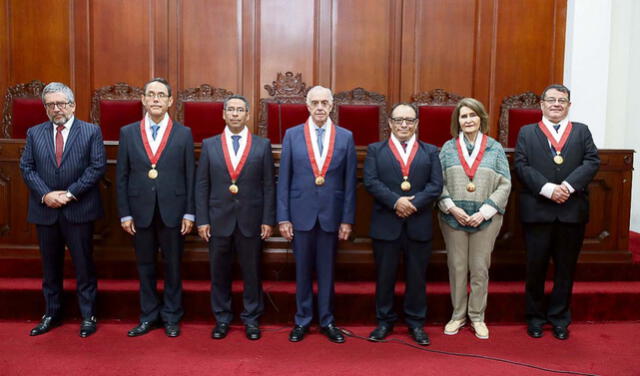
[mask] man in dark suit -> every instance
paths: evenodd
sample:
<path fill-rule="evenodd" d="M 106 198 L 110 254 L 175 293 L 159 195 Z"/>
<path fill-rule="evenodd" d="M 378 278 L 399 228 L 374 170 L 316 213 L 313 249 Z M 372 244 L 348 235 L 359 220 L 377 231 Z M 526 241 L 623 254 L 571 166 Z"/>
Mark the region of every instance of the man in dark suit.
<path fill-rule="evenodd" d="M 520 196 L 520 216 L 523 223 L 524 235 L 527 252 L 526 307 L 527 333 L 534 338 L 540 338 L 543 334 L 542 326 L 547 322 L 551 324 L 555 338 L 563 340 L 569 337 L 568 326 L 571 322 L 570 307 L 574 271 L 582 244 L 589 212 L 588 187 L 598 170 L 600 161 L 588 127 L 583 124 L 569 121 L 568 114 L 571 105 L 569 89 L 562 85 L 551 85 L 543 91 L 540 104 L 544 118 L 537 124 L 527 125 L 520 130 L 515 151 L 515 167 L 523 184 Z M 548 308 L 544 308 L 544 284 L 550 258 L 554 261 L 555 269 L 554 286 L 550 296 Z"/>
<path fill-rule="evenodd" d="M 240 315 L 245 327 L 245 334 L 249 340 L 260 339 L 259 319 L 264 309 L 261 277 L 260 276 L 262 241 L 271 236 L 275 218 L 275 186 L 271 145 L 268 139 L 252 135 L 246 125 L 249 118 L 249 103 L 242 95 L 232 95 L 224 101 L 223 117 L 227 125 L 222 134 L 204 140 L 196 176 L 196 222 L 200 237 L 209 244 L 209 251 L 211 278 L 211 306 L 217 321 L 211 335 L 215 339 L 225 338 L 229 330 L 229 325 L 233 317 L 231 296 L 232 272 L 232 254 L 236 253 L 241 267 L 244 284 L 243 302 L 244 310 Z"/>
<path fill-rule="evenodd" d="M 46 311 L 40 323 L 29 334 L 35 336 L 45 333 L 61 323 L 61 300 L 63 289 L 63 271 L 65 244 L 69 248 L 76 272 L 78 300 L 82 317 L 79 336 L 86 337 L 96 332 L 95 303 L 97 284 L 93 255 L 93 222 L 103 215 L 98 183 L 106 170 L 106 157 L 100 127 L 74 118 L 75 102 L 72 90 L 62 83 L 52 82 L 43 89 L 42 99 L 50 121 L 32 127 L 28 130 L 26 144 L 20 163 L 22 174 L 30 192 L 29 198 L 28 221 L 36 225 L 43 265 L 43 290 L 45 298 Z"/>
<path fill-rule="evenodd" d="M 333 313 L 334 283 L 334 266 L 338 240 L 346 240 L 350 235 L 355 218 L 356 158 L 355 146 L 351 132 L 332 123 L 329 117 L 333 103 L 333 97 L 330 90 L 317 85 L 308 92 L 306 101 L 310 116 L 306 123 L 288 129 L 283 140 L 277 191 L 277 215 L 279 230 L 283 237 L 292 242 L 296 265 L 296 296 L 297 312 L 295 316 L 295 325 L 289 336 L 289 341 L 296 342 L 302 340 L 310 325 L 313 317 L 313 271 L 318 275 L 318 309 L 321 331 L 333 342 L 344 343 L 344 336 L 335 325 Z"/>
<path fill-rule="evenodd" d="M 392 108 L 389 124 L 391 131 L 390 139 L 369 145 L 364 167 L 363 178 L 365 187 L 375 200 L 371 221 L 370 235 L 372 239 L 376 268 L 376 314 L 378 325 L 370 335 L 372 341 L 382 340 L 392 332 L 394 324 L 398 317 L 393 308 L 396 276 L 400 258 L 404 253 L 406 284 L 404 304 L 405 319 L 411 336 L 419 345 L 430 345 L 430 340 L 423 328 L 427 313 L 426 288 L 426 273 L 431 251 L 432 227 L 432 209 L 434 201 L 441 195 L 443 178 L 437 147 L 418 140 L 415 134 L 418 126 L 417 109 L 412 104 L 400 103 Z"/>
<path fill-rule="evenodd" d="M 139 325 L 127 332 L 130 337 L 142 335 L 159 326 L 162 320 L 167 337 L 176 337 L 180 334 L 179 322 L 183 314 L 180 266 L 185 235 L 191 231 L 195 219 L 194 190 L 195 171 L 193 138 L 190 129 L 171 120 L 167 112 L 173 101 L 170 84 L 162 78 L 154 78 L 145 85 L 141 100 L 146 111 L 143 120 L 121 128 L 118 154 L 117 175 L 118 208 L 121 218 L 121 227 L 133 237 L 140 283 L 140 293 L 141 313 Z M 156 288 L 156 255 L 159 248 L 162 252 L 164 267 L 164 297 L 160 300 Z"/>

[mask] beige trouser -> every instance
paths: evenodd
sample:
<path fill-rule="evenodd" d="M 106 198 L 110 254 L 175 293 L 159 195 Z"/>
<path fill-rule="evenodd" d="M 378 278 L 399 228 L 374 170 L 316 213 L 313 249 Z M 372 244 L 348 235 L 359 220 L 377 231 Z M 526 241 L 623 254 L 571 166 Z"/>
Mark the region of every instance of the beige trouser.
<path fill-rule="evenodd" d="M 446 245 L 452 303 L 454 308 L 451 320 L 457 320 L 466 319 L 467 313 L 472 322 L 484 321 L 484 314 L 486 309 L 489 275 L 488 271 L 491 263 L 491 255 L 497 235 L 501 227 L 503 218 L 501 214 L 496 214 L 489 225 L 480 231 L 472 233 L 454 229 L 439 217 L 440 226 Z M 471 291 L 467 297 L 467 278 L 469 274 Z"/>

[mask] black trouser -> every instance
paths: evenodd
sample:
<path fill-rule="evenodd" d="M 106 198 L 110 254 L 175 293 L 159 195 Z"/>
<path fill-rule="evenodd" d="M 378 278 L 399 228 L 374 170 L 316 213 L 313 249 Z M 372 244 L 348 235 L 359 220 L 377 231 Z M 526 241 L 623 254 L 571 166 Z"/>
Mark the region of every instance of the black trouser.
<path fill-rule="evenodd" d="M 404 253 L 405 277 L 406 281 L 404 299 L 404 310 L 406 323 L 411 328 L 423 326 L 427 315 L 426 280 L 427 268 L 431 253 L 431 241 L 424 242 L 411 240 L 407 237 L 404 227 L 399 238 L 391 241 L 373 239 L 373 247 L 376 265 L 376 316 L 379 325 L 392 326 L 399 316 L 394 312 L 395 285 L 400 258 Z"/>
<path fill-rule="evenodd" d="M 180 266 L 184 239 L 180 232 L 182 226 L 172 227 L 167 227 L 163 222 L 157 206 L 150 226 L 145 228 L 136 227 L 136 232 L 134 236 L 134 241 L 140 284 L 140 297 L 141 311 L 140 322 L 147 322 L 161 320 L 167 323 L 178 323 L 183 316 L 182 297 L 182 285 L 180 273 Z M 157 294 L 156 257 L 159 248 L 162 252 L 164 268 L 164 295 L 162 301 Z"/>
<path fill-rule="evenodd" d="M 551 223 L 524 223 L 524 230 L 525 242 L 527 250 L 526 303 L 526 319 L 529 325 L 540 326 L 548 322 L 555 326 L 567 327 L 571 322 L 570 305 L 575 268 L 584 237 L 585 223 L 574 224 L 557 222 Z M 548 266 L 551 259 L 555 267 L 554 282 L 547 309 L 544 308 L 544 287 Z"/>
<path fill-rule="evenodd" d="M 213 312 L 218 323 L 230 323 L 233 318 L 232 307 L 232 275 L 233 253 L 236 253 L 242 272 L 244 285 L 243 296 L 244 309 L 240 316 L 244 325 L 258 325 L 258 321 L 264 310 L 261 274 L 261 263 L 262 241 L 259 235 L 251 237 L 244 237 L 237 225 L 229 237 L 220 237 L 212 236 L 209 243 L 209 251 L 211 282 L 211 304 Z"/>
<path fill-rule="evenodd" d="M 45 315 L 59 318 L 61 314 L 61 304 L 63 289 L 63 274 L 65 243 L 68 247 L 75 267 L 77 286 L 77 296 L 81 314 L 83 318 L 89 318 L 95 314 L 95 302 L 97 290 L 97 284 L 95 268 L 93 260 L 93 243 L 92 239 L 93 229 L 93 222 L 79 224 L 71 223 L 60 213 L 58 220 L 52 225 L 36 225 L 37 229 L 43 268 L 43 280 L 42 284 L 46 308 Z"/>

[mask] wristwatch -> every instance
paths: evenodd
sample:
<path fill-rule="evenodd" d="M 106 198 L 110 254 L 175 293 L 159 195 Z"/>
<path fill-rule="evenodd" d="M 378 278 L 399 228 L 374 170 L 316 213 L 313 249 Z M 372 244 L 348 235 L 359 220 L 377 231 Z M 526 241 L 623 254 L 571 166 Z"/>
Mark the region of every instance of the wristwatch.
<path fill-rule="evenodd" d="M 72 199 L 74 198 L 73 194 L 71 192 L 67 191 L 66 190 L 66 194 L 65 194 L 67 198 Z"/>

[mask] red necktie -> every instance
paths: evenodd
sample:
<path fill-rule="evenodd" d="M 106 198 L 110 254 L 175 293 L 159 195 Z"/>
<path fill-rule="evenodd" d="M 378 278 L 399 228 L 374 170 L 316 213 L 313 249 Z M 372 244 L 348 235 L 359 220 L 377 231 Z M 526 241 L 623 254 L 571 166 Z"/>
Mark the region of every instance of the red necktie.
<path fill-rule="evenodd" d="M 62 133 L 63 128 L 64 130 L 64 125 L 58 125 L 55 140 L 56 145 L 55 146 L 55 151 L 56 159 L 58 167 L 61 165 L 62 158 L 64 145 L 64 141 Z"/>

